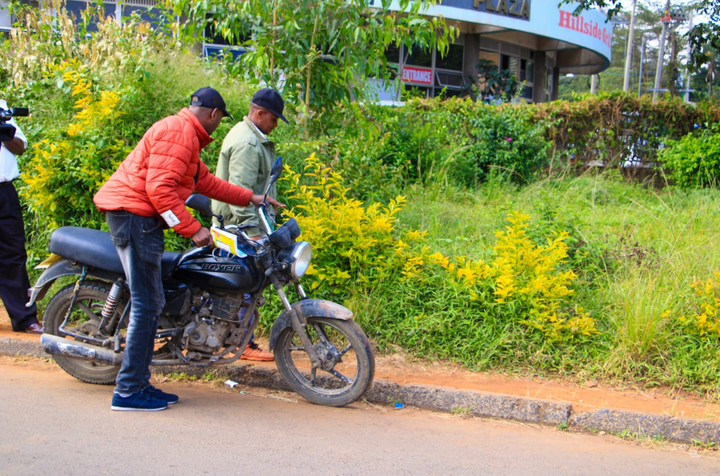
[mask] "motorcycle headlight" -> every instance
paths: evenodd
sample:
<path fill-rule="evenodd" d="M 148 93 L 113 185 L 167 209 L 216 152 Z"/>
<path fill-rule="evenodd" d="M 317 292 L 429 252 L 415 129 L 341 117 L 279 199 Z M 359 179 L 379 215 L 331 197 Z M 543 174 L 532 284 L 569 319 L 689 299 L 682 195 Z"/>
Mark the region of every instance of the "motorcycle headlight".
<path fill-rule="evenodd" d="M 301 241 L 281 250 L 278 256 L 278 261 L 284 262 L 290 265 L 290 273 L 294 278 L 298 278 L 304 275 L 310 264 L 312 257 L 312 248 L 309 242 Z"/>

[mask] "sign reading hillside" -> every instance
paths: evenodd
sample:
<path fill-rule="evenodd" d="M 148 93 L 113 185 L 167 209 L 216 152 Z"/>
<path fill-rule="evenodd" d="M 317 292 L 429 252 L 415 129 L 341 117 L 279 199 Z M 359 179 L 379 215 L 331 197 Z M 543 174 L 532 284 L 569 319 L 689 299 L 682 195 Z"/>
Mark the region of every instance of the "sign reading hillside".
<path fill-rule="evenodd" d="M 559 10 L 560 17 L 558 25 L 561 28 L 570 29 L 597 39 L 602 41 L 607 47 L 612 47 L 612 32 L 602 25 L 597 22 L 589 21 L 582 16 L 574 16 L 570 11 Z"/>

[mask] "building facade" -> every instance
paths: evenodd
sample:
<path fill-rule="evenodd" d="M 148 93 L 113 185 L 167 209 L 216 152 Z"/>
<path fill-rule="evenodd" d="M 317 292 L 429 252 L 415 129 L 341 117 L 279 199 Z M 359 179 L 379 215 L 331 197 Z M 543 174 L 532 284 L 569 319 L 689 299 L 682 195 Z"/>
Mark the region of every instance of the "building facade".
<path fill-rule="evenodd" d="M 507 70 L 524 85 L 518 95 L 529 102 L 541 102 L 557 99 L 558 79 L 561 74 L 594 74 L 602 71 L 610 65 L 613 26 L 600 11 L 587 11 L 574 17 L 575 4 L 558 5 L 558 0 L 442 0 L 426 12 L 428 16 L 443 16 L 448 23 L 458 28 L 460 35 L 444 56 L 435 51 L 430 52 L 418 50 L 407 51 L 404 47 L 388 51 L 388 60 L 398 65 L 404 83 L 432 97 L 444 90 L 446 95 L 457 95 L 467 91 L 468 78 L 477 78 L 477 65 L 479 60 L 487 60 L 497 65 L 500 70 Z M 382 99 L 394 99 L 395 91 L 381 91 Z M 399 3 L 393 2 L 391 9 L 400 11 Z"/>

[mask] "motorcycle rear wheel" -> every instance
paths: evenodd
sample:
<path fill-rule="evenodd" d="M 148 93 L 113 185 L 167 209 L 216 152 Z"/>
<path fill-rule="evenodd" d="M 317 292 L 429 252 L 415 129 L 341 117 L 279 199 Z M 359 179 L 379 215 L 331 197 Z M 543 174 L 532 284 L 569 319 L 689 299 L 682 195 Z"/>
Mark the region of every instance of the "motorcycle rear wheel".
<path fill-rule="evenodd" d="M 368 339 L 360 327 L 352 320 L 347 321 L 320 317 L 308 317 L 306 330 L 317 353 L 324 363 L 321 369 L 312 372 L 309 359 L 298 336 L 292 327 L 285 328 L 279 335 L 274 352 L 278 371 L 292 388 L 305 399 L 315 404 L 338 407 L 352 403 L 361 397 L 373 381 L 375 366 L 373 349 Z"/>
<path fill-rule="evenodd" d="M 91 334 L 96 330 L 102 318 L 100 314 L 108 296 L 110 285 L 99 281 L 86 281 L 80 287 L 73 312 L 66 328 L 71 329 L 78 333 Z M 84 360 L 56 355 L 51 356 L 63 370 L 77 379 L 87 383 L 106 385 L 114 384 L 118 373 L 120 369 L 120 365 L 106 365 Z M 71 284 L 62 288 L 53 296 L 46 309 L 43 320 L 44 332 L 53 335 L 82 341 L 59 331 L 71 302 L 75 284 Z M 122 302 L 117 305 L 116 313 L 122 314 L 125 306 Z"/>

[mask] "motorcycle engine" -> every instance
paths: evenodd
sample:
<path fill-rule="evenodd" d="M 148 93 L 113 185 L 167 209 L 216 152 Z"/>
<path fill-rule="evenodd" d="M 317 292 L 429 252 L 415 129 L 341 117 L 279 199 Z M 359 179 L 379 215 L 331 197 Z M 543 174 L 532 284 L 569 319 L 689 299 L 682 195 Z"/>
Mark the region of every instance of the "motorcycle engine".
<path fill-rule="evenodd" d="M 192 295 L 192 309 L 191 320 L 185 327 L 182 339 L 186 350 L 198 352 L 205 354 L 211 354 L 228 345 L 227 341 L 229 336 L 235 336 L 238 332 L 238 319 L 237 314 L 242 302 L 243 294 L 231 294 L 220 296 L 200 290 Z"/>

